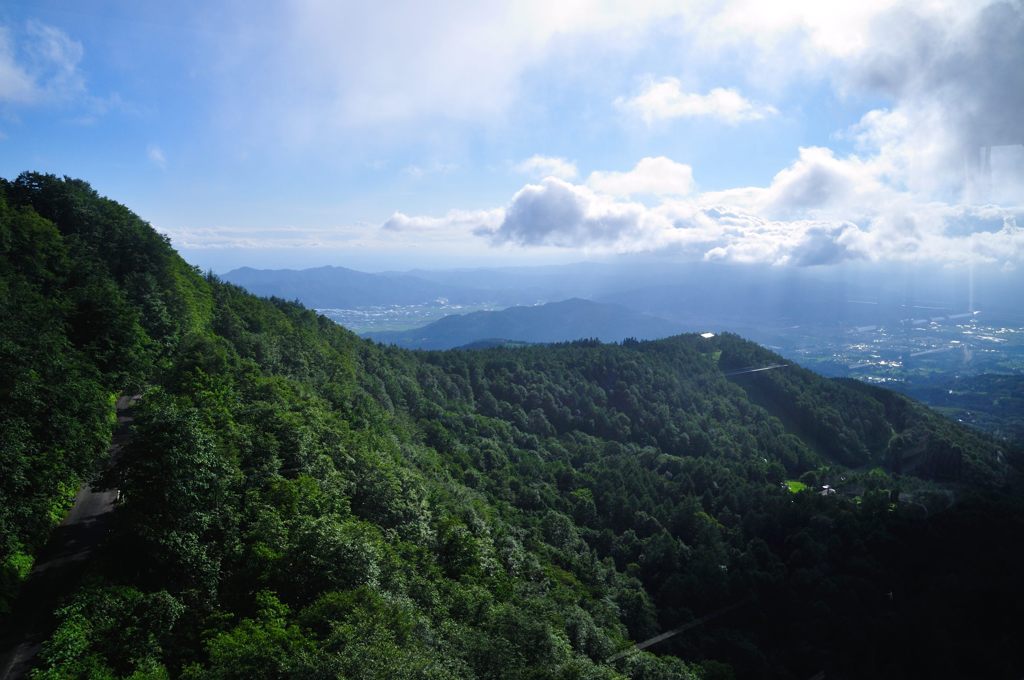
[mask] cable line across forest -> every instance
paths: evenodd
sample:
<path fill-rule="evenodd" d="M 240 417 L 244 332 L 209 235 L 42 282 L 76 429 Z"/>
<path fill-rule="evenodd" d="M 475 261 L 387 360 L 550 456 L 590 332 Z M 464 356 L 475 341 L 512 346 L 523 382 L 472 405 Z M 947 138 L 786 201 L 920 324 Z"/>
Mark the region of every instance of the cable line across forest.
<path fill-rule="evenodd" d="M 724 376 L 729 377 L 746 374 L 767 371 L 782 368 L 789 367 L 791 364 L 783 363 L 777 363 L 758 367 L 746 367 L 729 371 L 724 373 Z"/>

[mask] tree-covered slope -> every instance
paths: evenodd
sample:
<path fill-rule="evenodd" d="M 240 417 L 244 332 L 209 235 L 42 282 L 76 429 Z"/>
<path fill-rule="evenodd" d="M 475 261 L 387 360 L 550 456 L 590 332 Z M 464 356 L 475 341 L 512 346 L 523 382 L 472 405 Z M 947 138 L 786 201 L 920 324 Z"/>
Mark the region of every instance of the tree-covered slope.
<path fill-rule="evenodd" d="M 141 384 L 169 361 L 169 352 L 188 331 L 202 327 L 209 313 L 207 284 L 192 271 L 147 224 L 115 202 L 101 199 L 84 182 L 28 174 L 0 186 L 0 471 L 0 613 L 6 610 L 17 581 L 25 575 L 35 553 L 81 481 L 92 475 L 107 448 L 113 424 L 113 404 L 117 393 Z"/>
<path fill-rule="evenodd" d="M 19 475 L 3 478 L 3 558 L 11 591 L 68 490 L 100 468 L 115 393 L 145 385 L 132 444 L 104 477 L 123 491 L 114 533 L 92 566 L 92 577 L 59 612 L 60 624 L 43 647 L 39 677 L 348 678 L 608 678 L 839 677 L 1019 676 L 1021 664 L 1020 502 L 1008 494 L 1014 451 L 941 419 L 904 397 L 792 368 L 741 374 L 739 368 L 781 362 L 773 355 L 734 336 L 688 336 L 612 345 L 589 341 L 547 346 L 417 353 L 367 342 L 296 304 L 260 299 L 188 267 L 143 221 L 77 181 L 25 174 L 4 187 L 0 231 L 4 325 L 3 462 Z M 645 652 L 617 655 L 635 641 L 681 626 L 687 629 Z"/>

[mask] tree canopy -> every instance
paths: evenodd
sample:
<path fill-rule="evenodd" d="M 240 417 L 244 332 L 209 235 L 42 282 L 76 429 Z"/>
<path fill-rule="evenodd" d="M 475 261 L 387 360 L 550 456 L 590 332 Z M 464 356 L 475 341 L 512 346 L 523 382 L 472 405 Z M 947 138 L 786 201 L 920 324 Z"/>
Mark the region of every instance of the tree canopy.
<path fill-rule="evenodd" d="M 85 585 L 58 613 L 59 625 L 43 649 L 39 677 L 664 678 L 779 677 L 868 677 L 1006 676 L 1022 668 L 1021 513 L 1014 453 L 1004 444 L 959 427 L 900 395 L 848 381 L 827 380 L 794 365 L 752 374 L 737 369 L 787 362 L 734 335 L 606 344 L 594 342 L 421 354 L 373 344 L 290 301 L 257 298 L 189 266 L 143 220 L 78 180 L 28 173 L 0 186 L 0 551 L 2 601 L 7 604 L 75 488 L 104 468 L 117 394 L 145 387 L 131 443 L 107 475 L 122 491 L 114 532 Z M 612 659 L 635 642 L 724 611 L 647 650 Z"/>

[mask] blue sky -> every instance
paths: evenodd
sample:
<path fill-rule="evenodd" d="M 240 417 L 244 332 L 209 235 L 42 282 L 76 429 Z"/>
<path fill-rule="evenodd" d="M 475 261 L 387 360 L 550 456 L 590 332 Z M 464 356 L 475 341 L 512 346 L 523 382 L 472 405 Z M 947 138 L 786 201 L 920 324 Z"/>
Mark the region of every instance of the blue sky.
<path fill-rule="evenodd" d="M 976 261 L 1008 269 L 1020 265 L 1024 242 L 1018 222 L 1024 161 L 1019 145 L 992 148 L 992 172 L 964 171 L 967 149 L 1016 140 L 1022 88 L 1021 6 L 997 2 L 671 2 L 359 3 L 317 2 L 252 3 L 12 2 L 0 6 L 0 176 L 30 169 L 82 177 L 165 231 L 190 261 L 221 272 L 239 265 L 300 267 L 333 263 L 367 270 L 573 261 L 639 253 L 687 259 L 769 263 L 779 266 L 828 266 L 845 262 L 925 261 L 953 267 Z"/>

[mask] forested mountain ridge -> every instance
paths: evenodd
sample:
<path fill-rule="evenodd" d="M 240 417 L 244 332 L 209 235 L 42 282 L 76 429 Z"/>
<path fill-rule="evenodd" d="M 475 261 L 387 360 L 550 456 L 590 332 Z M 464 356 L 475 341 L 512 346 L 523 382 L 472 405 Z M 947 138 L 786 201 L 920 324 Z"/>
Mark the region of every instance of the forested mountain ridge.
<path fill-rule="evenodd" d="M 616 345 L 585 341 L 550 346 L 422 353 L 375 345 L 290 302 L 260 299 L 190 268 L 139 218 L 76 181 L 28 173 L 4 185 L 0 202 L 2 345 L 3 566 L 8 597 L 68 491 L 100 467 L 110 429 L 111 397 L 129 387 L 146 384 L 133 442 L 109 477 L 124 493 L 115 531 L 86 586 L 60 611 L 61 624 L 44 647 L 39 677 L 708 678 L 743 677 L 937 677 L 961 674 L 1010 678 L 1022 668 L 1020 555 L 1021 510 L 1002 490 L 1014 480 L 1014 451 L 938 417 L 902 396 L 841 381 L 829 381 L 794 366 L 752 374 L 740 369 L 784 362 L 736 336 L 685 336 Z M 643 652 L 607 661 L 633 642 L 736 604 L 727 614 Z"/>
<path fill-rule="evenodd" d="M 90 477 L 107 447 L 113 426 L 113 404 L 118 393 L 145 380 L 167 362 L 179 338 L 202 325 L 209 314 L 198 294 L 207 287 L 149 226 L 113 201 L 99 201 L 85 183 L 27 174 L 14 183 L 4 182 L 0 194 L 0 456 L 0 500 L 0 611 L 5 610 L 10 593 L 31 564 L 31 558 L 82 479 Z"/>

